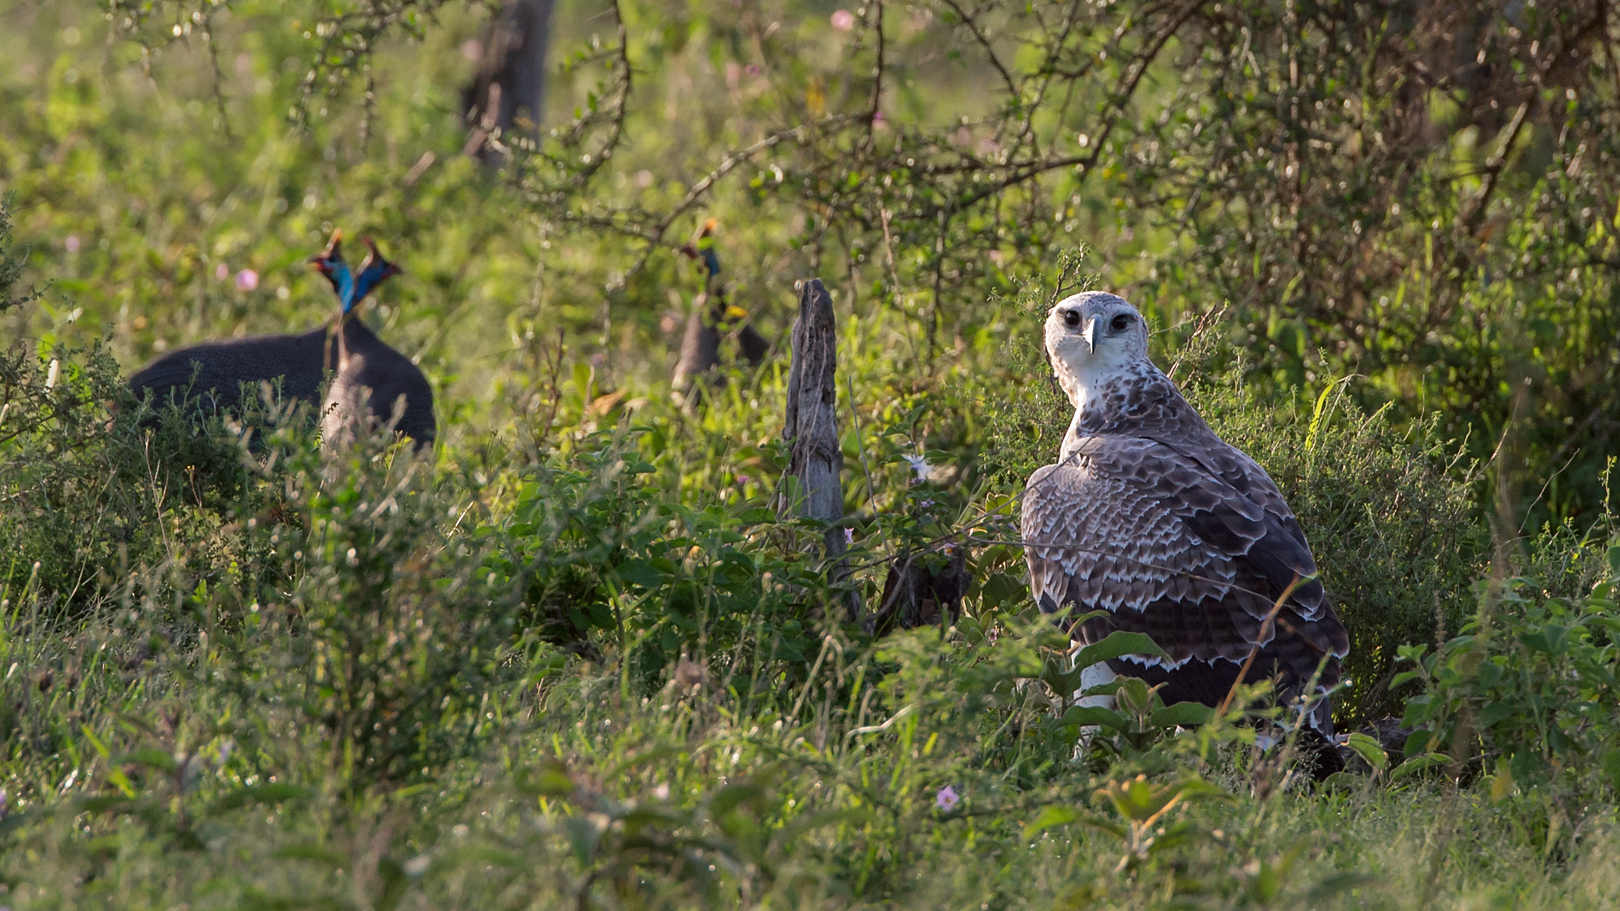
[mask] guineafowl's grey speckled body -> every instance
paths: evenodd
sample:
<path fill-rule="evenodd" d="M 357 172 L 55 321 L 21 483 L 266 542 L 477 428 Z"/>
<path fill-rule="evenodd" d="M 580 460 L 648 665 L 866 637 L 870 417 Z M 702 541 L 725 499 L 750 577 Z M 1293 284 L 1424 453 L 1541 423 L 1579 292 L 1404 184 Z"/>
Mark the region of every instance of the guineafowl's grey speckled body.
<path fill-rule="evenodd" d="M 338 368 L 337 342 L 327 326 L 300 334 L 262 336 L 199 344 L 164 354 L 130 377 L 130 385 L 138 397 L 149 396 L 153 407 L 190 400 L 206 410 L 236 410 L 241 404 L 241 384 L 278 383 L 282 399 L 320 404 L 325 376 Z"/>
<path fill-rule="evenodd" d="M 363 420 L 384 427 L 394 420 L 396 407 L 403 408 L 393 429 L 410 437 L 418 446 L 431 445 L 436 435 L 432 387 L 420 369 L 402 354 L 386 344 L 358 319 L 351 317 L 344 320 L 340 364 L 322 405 L 323 446 L 340 447 L 352 442 L 356 425 Z"/>

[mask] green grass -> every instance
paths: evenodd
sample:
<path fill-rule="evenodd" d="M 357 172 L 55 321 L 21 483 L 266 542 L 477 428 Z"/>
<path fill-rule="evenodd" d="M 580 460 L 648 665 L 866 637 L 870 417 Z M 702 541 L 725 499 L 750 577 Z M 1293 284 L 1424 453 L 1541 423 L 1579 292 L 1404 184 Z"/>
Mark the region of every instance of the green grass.
<path fill-rule="evenodd" d="M 521 173 L 492 177 L 464 158 L 455 96 L 482 13 L 435 5 L 376 40 L 369 109 L 357 59 L 316 60 L 333 79 L 303 102 L 319 17 L 360 7 L 241 2 L 215 12 L 223 95 L 204 43 L 163 38 L 194 6 L 161 3 L 131 32 L 90 4 L 15 5 L 0 46 L 0 189 L 9 194 L 1 250 L 0 461 L 0 904 L 9 908 L 114 907 L 1611 908 L 1620 892 L 1620 737 L 1614 529 L 1601 453 L 1546 428 L 1578 426 L 1588 406 L 1549 395 L 1523 403 L 1518 436 L 1494 422 L 1513 390 L 1403 385 L 1414 361 L 1363 378 L 1343 350 L 1319 353 L 1242 303 L 1275 283 L 1206 274 L 1184 237 L 1120 204 L 1142 174 L 1056 175 L 965 212 L 936 236 L 917 213 L 962 187 L 906 168 L 850 175 L 863 132 L 817 134 L 736 168 L 650 242 L 644 232 L 733 150 L 815 113 L 861 110 L 872 48 L 827 25 L 833 7 L 623 8 L 636 87 L 611 164 L 589 174 L 579 155 L 603 140 L 614 75 L 612 14 L 564 4 L 552 120 L 582 137 L 551 139 Z M 1156 325 L 1153 349 L 1216 429 L 1270 470 L 1299 516 L 1354 645 L 1336 715 L 1346 731 L 1392 715 L 1418 730 L 1397 749 L 1314 787 L 1254 744 L 1253 718 L 1281 718 L 1263 688 L 1202 724 L 1129 693 L 1116 725 L 1085 741 L 1062 691 L 1061 640 L 1029 604 L 1013 517 L 1024 478 L 1054 455 L 1067 418 L 1036 343 L 1041 314 L 1059 287 L 1125 286 Z M 974 584 L 956 625 L 871 639 L 852 626 L 813 546 L 821 530 L 776 513 L 786 344 L 757 372 L 731 368 L 698 409 L 676 405 L 668 381 L 681 325 L 703 283 L 674 247 L 712 214 L 730 294 L 772 338 L 785 338 L 796 280 L 815 273 L 834 289 L 839 321 L 839 402 L 855 588 L 871 603 L 890 554 L 965 538 Z M 408 273 L 385 288 L 367 318 L 435 382 L 441 441 L 421 458 L 375 439 L 336 459 L 321 456 L 305 414 L 257 408 L 242 425 L 139 411 L 121 379 L 155 353 L 204 338 L 303 329 L 329 316 L 330 298 L 302 263 L 333 227 L 374 235 Z M 888 10 L 896 72 L 889 112 L 914 141 L 977 143 L 1012 111 L 982 88 L 998 78 L 943 12 Z M 1498 297 L 1523 279 L 1462 280 L 1457 319 L 1516 332 Z M 1565 298 L 1538 290 L 1522 322 L 1554 376 L 1596 341 L 1556 345 L 1535 313 Z M 1404 353 L 1517 358 L 1498 337 L 1450 329 Z M 1132 137 L 1148 136 L 1175 83 L 1155 68 Z M 1579 454 L 1580 489 L 1514 467 Z M 1179 321 L 1230 298 L 1239 304 L 1210 328 Z M 921 454 L 938 470 L 916 485 L 905 457 Z M 1497 199 L 1509 208 L 1531 192 L 1508 180 Z M 1581 279 L 1583 308 L 1610 286 Z"/>

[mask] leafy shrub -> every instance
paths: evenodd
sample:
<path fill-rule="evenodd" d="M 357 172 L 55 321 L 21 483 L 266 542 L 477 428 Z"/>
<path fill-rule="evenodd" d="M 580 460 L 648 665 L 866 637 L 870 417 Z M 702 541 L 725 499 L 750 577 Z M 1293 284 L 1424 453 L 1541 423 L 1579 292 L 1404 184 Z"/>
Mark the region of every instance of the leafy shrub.
<path fill-rule="evenodd" d="M 1382 413 L 1364 414 L 1336 383 L 1322 390 L 1310 412 L 1297 400 L 1286 408 L 1266 408 L 1240 385 L 1194 385 L 1189 394 L 1219 434 L 1265 466 L 1295 511 L 1311 545 L 1326 589 L 1351 638 L 1351 655 L 1343 662 L 1348 684 L 1334 704 L 1341 726 L 1353 728 L 1398 712 L 1405 695 L 1394 688 L 1395 663 L 1402 645 L 1434 641 L 1440 630 L 1456 628 L 1472 606 L 1471 587 L 1483 567 L 1487 536 L 1476 515 L 1468 482 L 1456 473 L 1459 456 L 1431 421 L 1399 429 Z"/>
<path fill-rule="evenodd" d="M 254 563 L 242 549 L 248 542 L 232 530 L 234 522 L 277 509 L 276 487 L 255 482 L 254 460 L 244 448 L 244 431 L 214 418 L 202 426 L 172 406 L 155 413 L 137 405 L 107 349 L 99 344 L 83 351 L 60 346 L 36 353 L 19 340 L 0 352 L 0 553 L 0 596 L 38 604 L 45 613 L 81 617 L 118 596 L 127 579 L 169 562 L 184 563 L 196 581 L 218 581 L 221 567 Z M 271 428 L 289 422 L 292 416 L 254 402 L 246 419 Z M 260 454 L 271 466 L 276 459 Z"/>
<path fill-rule="evenodd" d="M 1400 678 L 1423 682 L 1427 691 L 1408 700 L 1403 723 L 1416 729 L 1404 747 L 1408 757 L 1442 751 L 1466 776 L 1490 775 L 1491 798 L 1501 801 L 1518 790 L 1551 792 L 1572 812 L 1591 795 L 1620 793 L 1620 667 L 1620 611 L 1616 605 L 1616 588 L 1620 583 L 1620 545 L 1608 548 L 1609 574 L 1581 598 L 1548 596 L 1531 580 L 1520 578 L 1480 583 L 1481 608 L 1456 636 L 1434 650 L 1422 645 L 1404 647 L 1400 656 L 1416 666 Z"/>
<path fill-rule="evenodd" d="M 430 462 L 379 445 L 375 438 L 357 454 L 326 466 L 327 478 L 316 484 L 317 459 L 306 459 L 292 500 L 307 519 L 307 534 L 291 529 L 279 545 L 302 564 L 288 598 L 247 606 L 245 646 L 249 681 L 262 673 L 269 692 L 254 694 L 254 702 L 286 705 L 293 730 L 315 723 L 324 731 L 338 778 L 356 789 L 372 784 L 397 786 L 433 774 L 454 760 L 474 753 L 492 732 L 491 719 L 506 712 L 512 684 L 529 671 L 517 622 L 516 600 L 508 585 L 484 572 L 476 542 L 444 524 L 450 511 L 473 508 L 434 484 Z"/>
<path fill-rule="evenodd" d="M 799 678 L 817 650 L 818 629 L 826 623 L 826 584 L 809 555 L 772 546 L 798 534 L 758 497 L 700 508 L 674 502 L 647 477 L 655 470 L 636 449 L 634 437 L 603 432 L 585 439 L 571 458 L 543 461 L 519 473 L 509 513 L 478 533 L 501 545 L 490 553 L 485 566 L 521 590 L 523 625 L 545 639 L 599 659 L 606 653 L 617 653 L 638 693 L 656 689 L 683 658 L 710 669 L 724 681 L 748 677 L 747 689 L 783 673 L 786 683 Z"/>

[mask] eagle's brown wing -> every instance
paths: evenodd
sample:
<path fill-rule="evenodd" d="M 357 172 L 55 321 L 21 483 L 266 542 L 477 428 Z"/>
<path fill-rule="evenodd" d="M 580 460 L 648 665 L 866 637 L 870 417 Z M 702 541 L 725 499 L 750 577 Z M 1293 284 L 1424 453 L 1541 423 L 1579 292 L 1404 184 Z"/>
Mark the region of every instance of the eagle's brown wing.
<path fill-rule="evenodd" d="M 1271 479 L 1252 460 L 1210 434 L 1177 446 L 1138 436 L 1107 434 L 1083 439 L 1068 460 L 1036 471 L 1029 481 L 1023 502 L 1022 529 L 1034 598 L 1044 612 L 1073 604 L 1077 612 L 1108 610 L 1110 617 L 1085 623 L 1078 633 L 1083 641 L 1094 641 L 1114 628 L 1148 633 L 1170 659 L 1140 659 L 1138 663 L 1168 671 L 1193 663 L 1229 668 L 1229 680 L 1254 647 L 1261 646 L 1260 669 L 1302 682 L 1312 675 L 1325 655 L 1330 655 L 1321 683 L 1337 683 L 1339 658 L 1348 653 L 1348 638 L 1314 577 L 1317 568 L 1298 524 Z M 1262 639 L 1264 617 L 1296 578 L 1308 580 L 1298 586 Z"/>

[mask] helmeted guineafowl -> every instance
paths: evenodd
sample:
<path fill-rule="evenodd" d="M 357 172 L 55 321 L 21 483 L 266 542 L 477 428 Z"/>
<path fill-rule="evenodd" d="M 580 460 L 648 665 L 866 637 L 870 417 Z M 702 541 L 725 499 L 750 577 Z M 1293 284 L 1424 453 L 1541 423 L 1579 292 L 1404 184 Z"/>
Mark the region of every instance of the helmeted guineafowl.
<path fill-rule="evenodd" d="M 188 403 L 205 413 L 240 410 L 242 384 L 248 384 L 253 395 L 262 383 L 279 384 L 282 400 L 320 404 L 325 376 L 339 366 L 336 346 L 331 344 L 330 327 L 324 326 L 300 334 L 261 336 L 198 344 L 163 354 L 130 377 L 129 383 L 138 398 L 147 397 L 153 407 Z M 341 255 L 341 232 L 334 232 L 327 249 L 309 261 L 328 279 L 341 300 L 347 300 L 354 288 L 351 273 Z"/>
<path fill-rule="evenodd" d="M 356 426 L 363 421 L 389 427 L 412 438 L 418 447 L 432 444 L 436 434 L 431 383 L 409 359 L 382 341 L 359 319 L 356 305 L 380 283 L 404 270 L 385 259 L 370 238 L 362 238 L 370 253 L 355 278 L 351 301 L 346 303 L 340 318 L 338 371 L 322 404 L 322 446 L 330 450 L 352 443 Z"/>
<path fill-rule="evenodd" d="M 770 343 L 754 328 L 745 311 L 728 303 L 726 286 L 719 279 L 721 267 L 712 236 L 717 224 L 714 219 L 708 219 L 693 241 L 682 248 L 681 252 L 691 258 L 702 260 L 705 272 L 705 292 L 703 298 L 696 302 L 687 322 L 673 379 L 673 385 L 689 401 L 696 402 L 702 395 L 695 384 L 699 377 L 719 365 L 722 337 L 734 334 L 740 352 L 751 366 L 759 366 L 770 349 Z"/>

